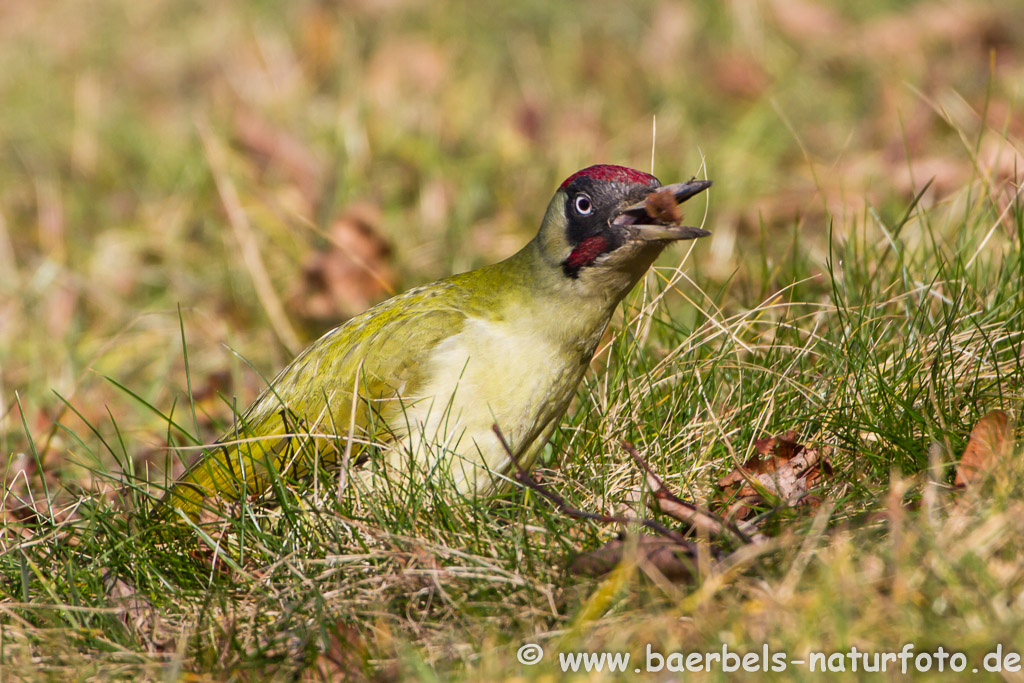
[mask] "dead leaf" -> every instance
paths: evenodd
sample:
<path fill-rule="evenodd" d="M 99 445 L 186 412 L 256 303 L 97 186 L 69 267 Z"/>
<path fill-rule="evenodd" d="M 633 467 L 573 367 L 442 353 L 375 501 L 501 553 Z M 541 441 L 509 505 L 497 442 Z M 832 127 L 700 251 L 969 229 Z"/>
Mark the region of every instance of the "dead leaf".
<path fill-rule="evenodd" d="M 515 129 L 527 140 L 534 144 L 540 144 L 544 128 L 544 112 L 541 104 L 536 100 L 525 97 L 519 104 L 514 117 Z"/>
<path fill-rule="evenodd" d="M 646 69 L 672 77 L 676 77 L 675 67 L 686 59 L 687 49 L 693 46 L 693 34 L 701 25 L 694 17 L 694 11 L 688 4 L 676 2 L 672 0 L 662 0 L 653 8 L 651 19 L 648 23 L 649 28 L 645 38 L 639 42 L 641 53 Z"/>
<path fill-rule="evenodd" d="M 834 9 L 823 3 L 818 3 L 807 0 L 773 0 L 769 6 L 775 20 L 782 32 L 794 39 L 803 41 L 811 37 L 818 41 L 828 41 L 845 32 L 848 26 L 842 16 Z"/>
<path fill-rule="evenodd" d="M 59 339 L 64 337 L 71 329 L 81 312 L 80 288 L 69 282 L 62 282 L 54 286 L 51 286 L 45 296 L 45 301 L 38 307 L 39 315 L 46 321 L 46 328 L 52 338 Z"/>
<path fill-rule="evenodd" d="M 150 645 L 152 650 L 165 651 L 173 647 L 175 640 L 166 628 L 156 607 L 132 585 L 109 570 L 103 579 L 105 593 L 111 605 L 119 611 L 121 620 L 130 631 L 139 635 L 142 640 Z"/>
<path fill-rule="evenodd" d="M 856 33 L 846 32 L 848 51 L 886 59 L 897 58 L 906 59 L 908 55 L 917 56 L 930 47 L 938 46 L 962 56 L 980 48 L 987 55 L 991 48 L 1005 43 L 1009 28 L 1001 22 L 997 11 L 980 3 L 929 3 L 905 12 L 884 13 L 862 25 Z"/>
<path fill-rule="evenodd" d="M 890 181 L 894 190 L 905 195 L 913 195 L 925 182 L 932 181 L 931 190 L 939 196 L 944 196 L 953 192 L 963 184 L 973 168 L 970 163 L 951 159 L 947 156 L 931 155 L 909 159 L 902 158 L 887 164 Z"/>
<path fill-rule="evenodd" d="M 320 198 L 322 179 L 322 170 L 320 162 L 308 146 L 297 136 L 288 130 L 277 127 L 251 110 L 240 110 L 235 118 L 235 139 L 256 161 L 262 169 L 274 168 L 296 187 L 304 200 L 304 209 L 310 217 L 314 214 Z"/>
<path fill-rule="evenodd" d="M 303 12 L 298 25 L 299 35 L 299 47 L 303 65 L 313 80 L 318 81 L 326 78 L 336 69 L 339 47 L 343 44 L 339 34 L 337 17 L 333 9 L 322 3 L 315 3 Z"/>
<path fill-rule="evenodd" d="M 643 534 L 636 539 L 636 561 L 641 564 L 648 563 L 671 581 L 684 582 L 692 580 L 695 575 L 695 559 L 688 548 L 667 538 Z M 628 540 L 620 536 L 593 550 L 576 556 L 570 564 L 570 570 L 573 574 L 589 576 L 600 576 L 614 569 L 622 560 L 630 545 Z"/>
<path fill-rule="evenodd" d="M 957 469 L 955 483 L 956 487 L 964 487 L 979 482 L 997 464 L 1006 460 L 1010 455 L 1012 440 L 1012 431 L 1008 415 L 1003 410 L 993 410 L 980 419 L 973 428 Z"/>
<path fill-rule="evenodd" d="M 223 415 L 226 409 L 223 397 L 230 397 L 233 381 L 230 371 L 223 369 L 210 372 L 199 385 L 194 387 L 191 398 L 196 411 L 197 418 L 204 429 L 211 427 L 214 421 L 214 416 Z"/>
<path fill-rule="evenodd" d="M 369 657 L 368 647 L 358 630 L 338 619 L 332 627 L 328 627 L 328 641 L 326 649 L 321 652 L 312 666 L 316 674 L 316 680 L 357 681 L 368 680 L 365 670 L 366 663 Z"/>
<path fill-rule="evenodd" d="M 771 79 L 759 60 L 750 54 L 734 51 L 730 51 L 715 59 L 712 66 L 714 76 L 711 82 L 722 94 L 741 99 L 754 100 L 761 96 L 770 84 Z"/>
<path fill-rule="evenodd" d="M 393 291 L 394 274 L 390 264 L 391 246 L 379 233 L 380 211 L 376 206 L 364 203 L 354 205 L 333 222 L 330 232 L 330 244 L 326 249 L 314 251 L 304 262 L 302 283 L 290 298 L 292 309 L 307 320 L 333 322 L 340 318 L 347 318 L 362 312 Z"/>
<path fill-rule="evenodd" d="M 803 446 L 796 442 L 797 434 L 793 430 L 789 430 L 780 436 L 758 439 L 753 444 L 755 452 L 744 464 L 741 468 L 737 468 L 719 480 L 718 484 L 722 489 L 747 480 L 749 474 L 761 474 L 775 471 L 780 463 L 788 460 L 802 450 Z"/>
<path fill-rule="evenodd" d="M 645 202 L 645 211 L 651 218 L 661 223 L 674 224 L 680 223 L 682 219 L 682 213 L 677 202 L 674 194 L 669 190 L 661 190 L 647 195 Z"/>
<path fill-rule="evenodd" d="M 450 57 L 447 47 L 442 44 L 403 35 L 397 39 L 383 41 L 370 59 L 366 69 L 366 76 L 363 80 L 367 93 L 367 99 L 383 111 L 408 110 L 411 116 L 413 110 L 401 107 L 400 103 L 409 101 L 409 97 L 429 97 L 445 85 L 450 72 Z"/>
<path fill-rule="evenodd" d="M 813 488 L 820 485 L 823 478 L 832 476 L 832 468 L 828 456 L 823 456 L 819 448 L 808 448 L 797 442 L 797 433 L 790 430 L 779 436 L 760 439 L 754 442 L 755 453 L 747 462 L 720 479 L 718 483 L 720 490 L 718 498 L 722 503 L 729 502 L 729 516 L 735 519 L 745 519 L 751 515 L 753 506 L 774 502 L 766 499 L 766 495 L 779 499 L 788 506 L 820 503 L 820 497 L 808 495 Z"/>

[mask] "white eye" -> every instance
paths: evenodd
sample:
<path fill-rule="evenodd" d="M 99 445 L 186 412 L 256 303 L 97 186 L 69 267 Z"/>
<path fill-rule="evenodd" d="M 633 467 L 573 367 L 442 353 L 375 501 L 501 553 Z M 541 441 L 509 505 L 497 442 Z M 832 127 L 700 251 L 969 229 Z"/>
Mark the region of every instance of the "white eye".
<path fill-rule="evenodd" d="M 576 212 L 581 215 L 589 215 L 593 210 L 592 203 L 590 199 L 587 195 L 580 193 L 575 198 L 574 204 Z"/>

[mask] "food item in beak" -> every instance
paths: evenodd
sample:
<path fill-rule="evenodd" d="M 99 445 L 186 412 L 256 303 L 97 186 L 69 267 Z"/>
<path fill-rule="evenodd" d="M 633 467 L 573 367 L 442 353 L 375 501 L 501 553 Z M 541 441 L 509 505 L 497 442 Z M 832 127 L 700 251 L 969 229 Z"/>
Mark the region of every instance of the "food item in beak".
<path fill-rule="evenodd" d="M 679 224 L 682 220 L 682 212 L 675 196 L 671 189 L 663 189 L 647 195 L 645 199 L 645 211 L 649 217 L 661 223 L 670 224 Z"/>

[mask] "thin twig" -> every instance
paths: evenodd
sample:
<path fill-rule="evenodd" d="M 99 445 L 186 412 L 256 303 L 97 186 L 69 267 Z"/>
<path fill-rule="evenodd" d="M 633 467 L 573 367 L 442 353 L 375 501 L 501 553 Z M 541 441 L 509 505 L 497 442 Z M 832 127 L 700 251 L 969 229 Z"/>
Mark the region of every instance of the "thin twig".
<path fill-rule="evenodd" d="M 732 534 L 744 543 L 752 543 L 753 539 L 734 524 L 706 510 L 702 510 L 695 505 L 684 501 L 678 497 L 670 490 L 642 457 L 631 443 L 621 440 L 621 445 L 645 473 L 655 504 L 660 511 L 709 535 L 722 536 L 727 532 Z"/>
<path fill-rule="evenodd" d="M 636 523 L 672 540 L 685 548 L 696 557 L 698 550 L 696 545 L 681 534 L 651 519 L 642 519 L 608 515 L 583 511 L 570 505 L 558 494 L 547 489 L 533 478 L 518 462 L 499 428 L 495 423 L 492 428 L 516 469 L 515 480 L 534 491 L 554 504 L 563 514 L 576 519 L 588 519 L 604 523 L 632 524 Z"/>

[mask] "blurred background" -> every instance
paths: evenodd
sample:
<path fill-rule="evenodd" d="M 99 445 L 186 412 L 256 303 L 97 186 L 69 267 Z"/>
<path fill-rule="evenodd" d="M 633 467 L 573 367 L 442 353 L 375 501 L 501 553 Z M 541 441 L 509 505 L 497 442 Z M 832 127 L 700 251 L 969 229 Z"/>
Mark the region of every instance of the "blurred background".
<path fill-rule="evenodd" d="M 188 383 L 199 404 L 200 429 L 215 435 L 206 415 L 231 416 L 218 391 L 246 405 L 294 352 L 335 324 L 400 290 L 509 256 L 533 235 L 551 194 L 565 175 L 596 162 L 652 168 L 665 183 L 704 175 L 714 180 L 706 221 L 714 235 L 696 246 L 685 268 L 725 308 L 749 307 L 794 279 L 793 254 L 824 265 L 829 238 L 900 217 L 929 180 L 922 204 L 955 207 L 963 195 L 1005 187 L 1021 166 L 1024 6 L 1017 0 L 982 2 L 875 0 L 820 2 L 801 0 L 520 2 L 395 0 L 310 2 L 56 0 L 0 3 L 0 443 L 8 482 L 37 468 L 31 447 L 58 477 L 86 484 L 89 474 L 76 439 L 123 438 L 127 454 L 144 458 L 166 445 L 167 424 L 114 382 L 188 423 Z M 672 249 L 662 263 L 675 266 L 684 250 Z M 704 219 L 699 205 L 686 218 Z"/>

